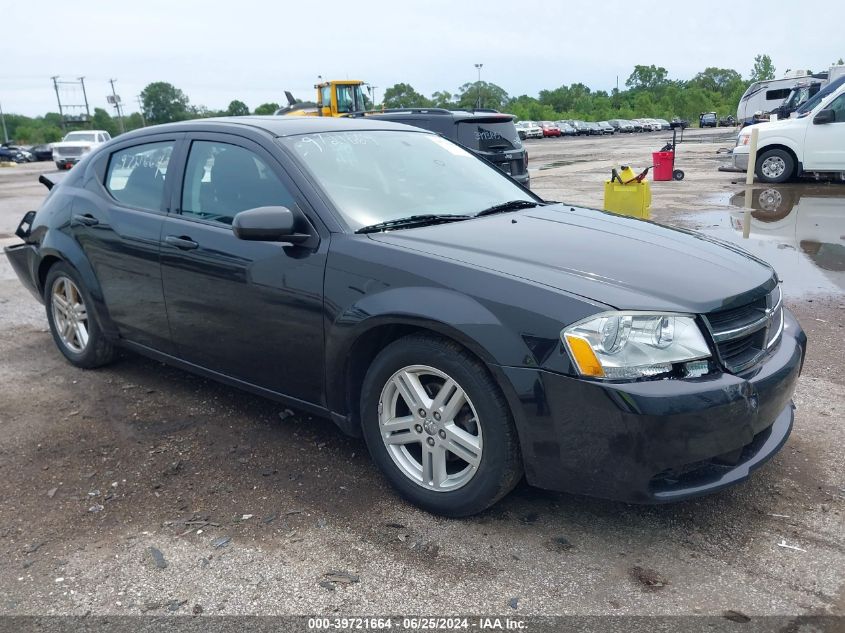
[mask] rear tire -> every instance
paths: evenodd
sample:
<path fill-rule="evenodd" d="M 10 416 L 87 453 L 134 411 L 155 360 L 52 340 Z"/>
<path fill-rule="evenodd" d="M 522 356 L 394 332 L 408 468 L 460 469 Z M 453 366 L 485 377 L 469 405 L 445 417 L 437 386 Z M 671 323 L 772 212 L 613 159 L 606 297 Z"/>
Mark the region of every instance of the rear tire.
<path fill-rule="evenodd" d="M 787 151 L 780 149 L 771 149 L 762 153 L 757 159 L 755 170 L 756 176 L 761 182 L 768 183 L 783 183 L 790 179 L 793 175 L 795 167 L 795 163 L 792 157 Z"/>
<path fill-rule="evenodd" d="M 364 380 L 360 403 L 363 434 L 373 460 L 394 488 L 412 503 L 430 512 L 452 517 L 468 516 L 483 511 L 511 491 L 523 475 L 519 446 L 509 407 L 498 386 L 482 363 L 454 342 L 430 335 L 410 335 L 388 345 L 374 360 Z"/>
<path fill-rule="evenodd" d="M 65 357 L 74 365 L 81 368 L 95 368 L 111 362 L 115 356 L 114 347 L 105 337 L 93 312 L 93 302 L 77 271 L 64 262 L 58 262 L 49 269 L 44 286 L 44 301 L 50 330 L 56 345 Z"/>

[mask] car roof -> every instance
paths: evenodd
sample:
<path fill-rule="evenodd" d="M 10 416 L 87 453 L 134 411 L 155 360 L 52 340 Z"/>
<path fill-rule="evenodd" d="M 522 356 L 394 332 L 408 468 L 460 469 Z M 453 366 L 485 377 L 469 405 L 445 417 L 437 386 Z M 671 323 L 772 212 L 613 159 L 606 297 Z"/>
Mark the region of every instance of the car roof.
<path fill-rule="evenodd" d="M 142 136 L 152 133 L 168 131 L 178 131 L 185 132 L 199 130 L 235 131 L 239 128 L 250 128 L 263 131 L 277 137 L 345 131 L 400 130 L 429 133 L 416 127 L 365 117 L 350 118 L 346 117 L 286 116 L 275 115 L 257 116 L 252 116 L 207 118 L 164 124 L 142 128 L 121 136 L 121 139 L 133 136 Z"/>
<path fill-rule="evenodd" d="M 448 110 L 444 108 L 395 108 L 356 116 L 355 118 L 376 119 L 406 118 L 410 119 L 422 117 L 435 117 L 439 116 L 450 117 L 457 122 L 478 119 L 488 121 L 494 120 L 511 121 L 515 119 L 514 115 L 500 112 L 491 109 L 469 110 Z"/>

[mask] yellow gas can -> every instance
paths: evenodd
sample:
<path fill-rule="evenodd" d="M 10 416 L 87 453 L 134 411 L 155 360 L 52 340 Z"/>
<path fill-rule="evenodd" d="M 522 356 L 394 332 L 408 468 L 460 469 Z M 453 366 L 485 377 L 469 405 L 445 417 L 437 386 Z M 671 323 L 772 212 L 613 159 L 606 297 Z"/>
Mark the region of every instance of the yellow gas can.
<path fill-rule="evenodd" d="M 629 166 L 623 166 L 618 173 L 614 169 L 611 180 L 605 181 L 604 200 L 604 210 L 618 214 L 627 215 L 644 219 L 649 219 L 649 212 L 651 201 L 650 183 L 645 179 L 645 174 L 637 175 Z"/>

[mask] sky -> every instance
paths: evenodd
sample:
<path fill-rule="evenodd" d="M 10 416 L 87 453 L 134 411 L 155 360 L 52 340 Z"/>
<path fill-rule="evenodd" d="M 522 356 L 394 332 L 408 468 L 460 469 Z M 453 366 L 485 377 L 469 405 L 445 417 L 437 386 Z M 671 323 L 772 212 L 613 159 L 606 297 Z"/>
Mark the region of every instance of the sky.
<path fill-rule="evenodd" d="M 733 68 L 748 77 L 756 53 L 770 54 L 779 76 L 790 67 L 823 70 L 845 55 L 845 3 L 773 0 L 767 3 L 675 0 L 671 3 L 601 2 L 483 1 L 404 0 L 355 2 L 331 0 L 292 1 L 146 0 L 142 3 L 83 0 L 0 0 L 0 20 L 5 26 L 0 43 L 0 104 L 4 112 L 37 115 L 58 110 L 51 76 L 71 81 L 83 75 L 90 106 L 107 108 L 111 78 L 129 113 L 138 109 L 137 97 L 148 82 L 167 81 L 186 92 L 192 104 L 223 110 L 235 98 L 253 108 L 264 102 L 285 103 L 284 89 L 304 100 L 313 100 L 318 75 L 326 79 L 361 79 L 375 86 L 378 100 L 386 87 L 404 81 L 426 96 L 439 89 L 455 93 L 462 84 L 478 79 L 476 64 L 482 63 L 481 79 L 498 84 L 514 97 L 577 82 L 605 91 L 624 84 L 635 64 L 664 66 L 672 79 L 688 79 L 707 66 Z M 79 88 L 64 86 L 62 102 L 83 103 Z"/>

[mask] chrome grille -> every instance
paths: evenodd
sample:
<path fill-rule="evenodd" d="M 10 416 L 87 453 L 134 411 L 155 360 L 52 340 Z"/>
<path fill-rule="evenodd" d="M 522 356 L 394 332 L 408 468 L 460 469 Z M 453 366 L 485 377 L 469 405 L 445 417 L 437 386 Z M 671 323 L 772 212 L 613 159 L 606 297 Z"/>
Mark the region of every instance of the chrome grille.
<path fill-rule="evenodd" d="M 769 349 L 779 341 L 783 326 L 782 297 L 779 285 L 768 295 L 743 306 L 704 315 L 716 344 L 721 362 L 729 371 L 738 372 L 747 369 L 757 363 Z"/>
<path fill-rule="evenodd" d="M 58 154 L 62 156 L 69 157 L 76 157 L 82 155 L 82 147 L 56 147 L 53 151 Z"/>

